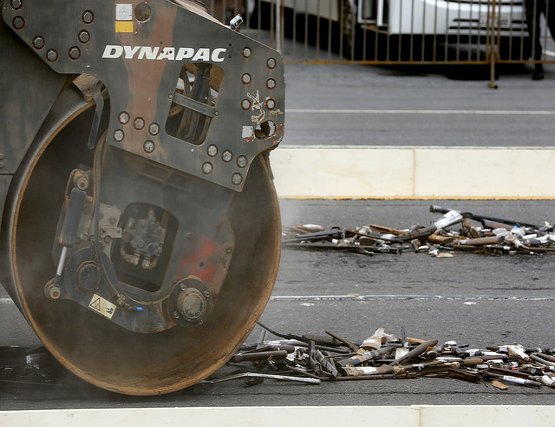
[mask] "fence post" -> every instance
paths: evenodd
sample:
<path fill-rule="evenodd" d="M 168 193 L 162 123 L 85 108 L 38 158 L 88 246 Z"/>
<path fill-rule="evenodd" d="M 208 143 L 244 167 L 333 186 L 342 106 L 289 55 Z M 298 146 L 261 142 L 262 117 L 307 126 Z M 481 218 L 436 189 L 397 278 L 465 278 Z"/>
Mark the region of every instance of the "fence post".
<path fill-rule="evenodd" d="M 276 34 L 276 50 L 282 54 L 283 54 L 284 29 L 284 3 L 280 0 L 275 0 L 276 18 L 276 24 L 275 28 Z"/>
<path fill-rule="evenodd" d="M 496 26 L 497 15 L 496 10 L 497 4 L 497 0 L 491 0 L 488 4 L 489 7 L 487 19 L 487 35 L 486 40 L 487 44 L 486 48 L 487 56 L 487 60 L 490 66 L 490 80 L 487 86 L 491 89 L 497 89 L 498 87 L 496 80 L 496 62 L 498 51 L 498 39 L 496 31 L 497 25 Z"/>

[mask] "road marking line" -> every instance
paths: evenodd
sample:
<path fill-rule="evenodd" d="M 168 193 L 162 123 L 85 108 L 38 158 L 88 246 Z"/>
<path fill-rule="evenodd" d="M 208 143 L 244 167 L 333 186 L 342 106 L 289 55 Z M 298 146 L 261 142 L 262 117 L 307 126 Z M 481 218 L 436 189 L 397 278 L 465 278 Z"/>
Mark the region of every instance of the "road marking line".
<path fill-rule="evenodd" d="M 10 298 L 0 298 L 0 305 L 11 304 L 13 304 L 13 300 Z"/>
<path fill-rule="evenodd" d="M 271 296 L 270 301 L 285 302 L 330 301 L 399 301 L 412 300 L 435 301 L 485 301 L 489 302 L 494 301 L 523 301 L 540 302 L 545 301 L 550 302 L 555 301 L 555 297 L 536 297 L 514 296 L 488 296 L 484 295 L 478 296 L 466 296 L 456 295 L 452 296 L 432 295 L 401 295 L 311 295 L 289 296 Z"/>
<path fill-rule="evenodd" d="M 385 114 L 398 115 L 403 114 L 426 115 L 502 115 L 515 116 L 513 115 L 536 116 L 540 115 L 547 116 L 555 116 L 555 111 L 543 110 L 393 110 L 371 109 L 288 109 L 286 113 L 313 114 L 354 114 L 352 115 Z"/>

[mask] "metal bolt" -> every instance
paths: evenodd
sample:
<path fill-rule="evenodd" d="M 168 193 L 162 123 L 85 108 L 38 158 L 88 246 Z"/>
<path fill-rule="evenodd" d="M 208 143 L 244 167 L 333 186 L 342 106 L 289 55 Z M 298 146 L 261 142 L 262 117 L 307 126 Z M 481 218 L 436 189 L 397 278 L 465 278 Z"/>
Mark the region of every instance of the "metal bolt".
<path fill-rule="evenodd" d="M 242 109 L 247 110 L 249 110 L 251 106 L 251 102 L 247 99 L 243 99 L 241 102 L 241 105 Z"/>
<path fill-rule="evenodd" d="M 182 290 L 182 291 L 186 289 L 186 288 L 185 284 L 181 283 L 179 285 L 180 290 Z"/>
<path fill-rule="evenodd" d="M 61 294 L 61 292 L 60 287 L 59 287 L 54 286 L 49 289 L 49 296 L 52 300 L 56 300 L 60 298 Z"/>
<path fill-rule="evenodd" d="M 236 185 L 237 185 L 241 184 L 243 179 L 241 174 L 237 173 L 236 173 L 232 175 L 232 183 Z"/>
<path fill-rule="evenodd" d="M 243 168 L 247 166 L 248 161 L 246 157 L 241 155 L 237 159 L 237 165 L 239 168 Z"/>
<path fill-rule="evenodd" d="M 139 117 L 134 120 L 134 125 L 135 129 L 140 130 L 144 128 L 145 124 L 145 122 L 143 118 Z"/>
<path fill-rule="evenodd" d="M 125 135 L 123 131 L 123 130 L 118 129 L 116 130 L 115 130 L 113 135 L 114 139 L 116 142 L 120 142 L 124 140 Z"/>
<path fill-rule="evenodd" d="M 225 150 L 222 154 L 222 160 L 225 162 L 229 162 L 232 160 L 233 156 L 232 152 L 229 150 Z"/>
<path fill-rule="evenodd" d="M 268 89 L 274 89 L 276 86 L 276 81 L 273 79 L 268 79 L 266 83 Z"/>
<path fill-rule="evenodd" d="M 276 67 L 277 63 L 275 59 L 273 58 L 269 58 L 267 61 L 267 65 L 269 69 L 274 69 Z"/>
<path fill-rule="evenodd" d="M 155 145 L 153 141 L 148 140 L 144 143 L 143 147 L 144 151 L 149 154 L 153 152 L 155 148 Z"/>
<path fill-rule="evenodd" d="M 128 123 L 130 119 L 130 115 L 126 112 L 124 111 L 119 114 L 118 119 L 120 123 L 125 125 L 126 124 Z"/>
<path fill-rule="evenodd" d="M 181 316 L 180 315 L 178 311 L 174 311 L 173 314 L 172 314 L 175 319 L 177 319 Z"/>
<path fill-rule="evenodd" d="M 252 50 L 248 47 L 245 47 L 242 52 L 242 53 L 245 58 L 249 58 L 252 54 Z"/>
<path fill-rule="evenodd" d="M 90 39 L 90 35 L 88 31 L 84 30 L 83 30 L 79 32 L 78 37 L 79 41 L 83 43 L 87 43 Z"/>
<path fill-rule="evenodd" d="M 82 18 L 83 22 L 87 24 L 91 24 L 92 23 L 94 19 L 94 13 L 88 10 L 83 13 Z"/>
<path fill-rule="evenodd" d="M 207 152 L 210 157 L 213 157 L 217 155 L 218 151 L 218 147 L 215 145 L 211 145 L 207 147 Z"/>
<path fill-rule="evenodd" d="M 57 60 L 58 56 L 57 50 L 51 49 L 47 52 L 47 54 L 46 56 L 48 60 L 52 62 Z"/>
<path fill-rule="evenodd" d="M 243 84 L 250 84 L 252 79 L 250 74 L 246 73 L 242 75 L 241 80 Z"/>
<path fill-rule="evenodd" d="M 76 60 L 79 58 L 81 53 L 79 48 L 75 46 L 72 46 L 69 51 L 69 55 L 71 59 Z"/>
<path fill-rule="evenodd" d="M 202 166 L 202 171 L 203 173 L 208 175 L 209 174 L 213 171 L 213 166 L 211 163 L 207 162 L 205 162 Z"/>
<path fill-rule="evenodd" d="M 160 126 L 156 123 L 154 122 L 155 123 L 151 123 L 149 127 L 149 133 L 154 136 L 158 134 L 160 130 Z"/>
<path fill-rule="evenodd" d="M 230 255 L 233 251 L 232 248 L 227 248 L 226 250 L 226 254 Z"/>
<path fill-rule="evenodd" d="M 33 42 L 33 46 L 37 49 L 41 49 L 44 47 L 45 43 L 44 37 L 38 36 L 34 38 Z"/>
<path fill-rule="evenodd" d="M 210 292 L 208 290 L 204 290 L 206 291 L 203 291 L 203 294 L 205 298 L 210 298 L 211 296 Z"/>
<path fill-rule="evenodd" d="M 19 16 L 16 16 L 13 20 L 13 27 L 18 30 L 22 29 L 25 25 L 25 22 L 23 18 Z"/>
<path fill-rule="evenodd" d="M 275 102 L 274 100 L 270 98 L 271 99 L 267 99 L 265 104 L 268 109 L 273 110 L 275 107 Z"/>
<path fill-rule="evenodd" d="M 15 10 L 17 10 L 21 8 L 22 6 L 22 1 L 20 0 L 12 0 L 11 3 L 12 8 Z"/>

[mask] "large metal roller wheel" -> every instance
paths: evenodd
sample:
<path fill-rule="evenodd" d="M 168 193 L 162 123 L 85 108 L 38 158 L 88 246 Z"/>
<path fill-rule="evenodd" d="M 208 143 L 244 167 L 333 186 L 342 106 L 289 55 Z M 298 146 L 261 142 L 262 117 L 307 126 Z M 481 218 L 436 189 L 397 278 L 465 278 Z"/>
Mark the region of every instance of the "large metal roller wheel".
<path fill-rule="evenodd" d="M 210 375 L 225 363 L 251 331 L 269 299 L 277 272 L 280 250 L 280 219 L 276 194 L 267 164 L 261 157 L 252 165 L 244 191 L 235 195 L 228 216 L 235 235 L 235 248 L 229 270 L 213 311 L 202 326 L 186 328 L 177 326 L 164 332 L 148 334 L 134 333 L 120 327 L 71 301 L 51 301 L 44 297 L 44 285 L 55 275 L 52 248 L 67 178 L 72 168 L 80 164 L 92 164 L 92 152 L 85 147 L 92 115 L 81 105 L 80 110 L 67 113 L 67 119 L 39 140 L 21 168 L 13 191 L 9 217 L 6 223 L 12 283 L 6 287 L 44 345 L 65 367 L 86 381 L 108 390 L 127 394 L 148 395 L 172 392 L 194 384 Z M 191 205 L 183 209 L 195 209 Z"/>

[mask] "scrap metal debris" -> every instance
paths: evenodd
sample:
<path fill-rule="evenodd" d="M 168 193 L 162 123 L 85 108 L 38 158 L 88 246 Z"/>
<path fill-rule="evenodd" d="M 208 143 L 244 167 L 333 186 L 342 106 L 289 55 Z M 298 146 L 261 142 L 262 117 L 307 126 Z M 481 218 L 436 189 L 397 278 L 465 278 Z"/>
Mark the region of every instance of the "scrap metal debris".
<path fill-rule="evenodd" d="M 210 384 L 247 377 L 247 385 L 256 385 L 267 379 L 302 382 L 318 384 L 324 381 L 344 381 L 398 379 L 407 379 L 423 377 L 452 378 L 474 383 L 483 383 L 503 390 L 513 385 L 537 388 L 544 387 L 555 388 L 555 349 L 527 348 L 519 344 L 498 345 L 481 349 L 448 341 L 440 345 L 437 339 L 422 339 L 406 337 L 403 330 L 401 337 L 386 332 L 383 328 L 377 329 L 372 336 L 357 344 L 330 331 L 325 331 L 325 335 L 296 335 L 279 333 L 259 323 L 263 330 L 257 344 L 244 345 L 227 365 L 236 369 L 232 374 L 210 379 Z M 280 339 L 268 339 L 269 333 Z"/>
<path fill-rule="evenodd" d="M 0 387 L 12 386 L 13 387 L 30 387 L 34 388 L 41 387 L 71 387 L 75 383 L 67 379 L 67 372 L 53 357 L 44 347 L 31 348 L 18 346 L 4 346 L 0 348 Z M 61 377 L 66 377 L 62 381 Z"/>
<path fill-rule="evenodd" d="M 468 251 L 476 253 L 503 254 L 542 254 L 555 252 L 555 236 L 554 225 L 546 222 L 541 226 L 511 219 L 480 215 L 430 205 L 430 212 L 444 214 L 429 226 L 416 225 L 402 229 L 373 224 L 352 228 L 333 227 L 328 229 L 316 224 L 304 224 L 285 228 L 282 238 L 282 243 L 285 248 L 320 249 L 330 249 L 350 251 L 371 255 L 378 253 L 388 253 L 399 254 L 408 250 L 425 253 L 438 258 L 452 257 L 455 251 Z"/>

